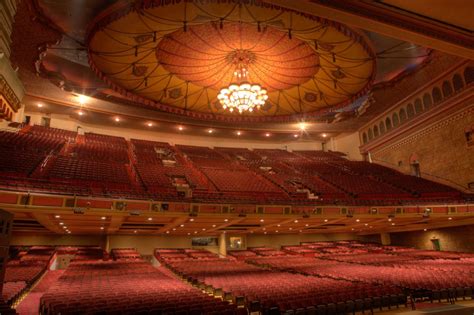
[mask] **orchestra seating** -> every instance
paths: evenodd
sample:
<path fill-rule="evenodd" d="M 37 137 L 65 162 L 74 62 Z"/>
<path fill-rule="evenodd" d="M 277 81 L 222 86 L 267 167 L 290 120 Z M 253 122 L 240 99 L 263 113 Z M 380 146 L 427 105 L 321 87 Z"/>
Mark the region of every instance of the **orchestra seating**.
<path fill-rule="evenodd" d="M 40 307 L 41 314 L 146 314 L 152 313 L 157 314 L 203 314 L 237 314 L 237 307 L 208 295 L 165 273 L 145 262 L 138 260 L 136 261 L 90 261 L 72 262 L 62 276 L 49 289 L 41 298 Z"/>
<path fill-rule="evenodd" d="M 366 162 L 347 160 L 342 153 L 317 151 L 289 151 L 273 149 L 213 148 L 179 145 L 173 146 L 167 143 L 133 139 L 128 141 L 123 138 L 90 133 L 81 136 L 74 132 L 37 126 L 28 127 L 17 132 L 0 131 L 0 146 L 5 154 L 0 155 L 0 187 L 20 190 L 85 195 L 120 197 L 136 199 L 181 200 L 186 199 L 192 202 L 218 202 L 235 203 L 252 200 L 260 203 L 331 204 L 342 202 L 349 205 L 408 204 L 412 203 L 455 202 L 463 200 L 463 194 L 455 189 L 425 179 L 403 174 L 383 166 Z"/>

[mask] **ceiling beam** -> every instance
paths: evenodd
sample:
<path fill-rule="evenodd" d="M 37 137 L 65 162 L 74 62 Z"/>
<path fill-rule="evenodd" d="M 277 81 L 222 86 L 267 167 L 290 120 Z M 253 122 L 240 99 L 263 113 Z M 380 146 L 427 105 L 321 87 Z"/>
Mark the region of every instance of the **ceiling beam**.
<path fill-rule="evenodd" d="M 320 0 L 263 0 L 266 2 L 297 11 L 310 14 L 321 17 L 354 27 L 385 35 L 391 37 L 448 53 L 454 55 L 469 59 L 474 59 L 474 40 L 472 34 L 467 34 L 456 28 L 449 28 L 442 23 L 439 25 L 425 18 L 411 14 L 404 14 L 395 10 L 384 7 L 376 1 Z"/>

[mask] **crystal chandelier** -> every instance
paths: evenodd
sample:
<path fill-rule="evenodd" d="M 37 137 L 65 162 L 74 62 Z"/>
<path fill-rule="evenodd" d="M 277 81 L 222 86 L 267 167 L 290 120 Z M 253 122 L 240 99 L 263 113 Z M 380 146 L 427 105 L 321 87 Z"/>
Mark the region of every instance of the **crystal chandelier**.
<path fill-rule="evenodd" d="M 233 61 L 236 65 L 236 69 L 234 72 L 235 83 L 231 83 L 228 87 L 221 89 L 217 97 L 224 109 L 230 112 L 237 111 L 240 113 L 247 111 L 252 112 L 256 109 L 260 109 L 268 98 L 267 91 L 258 84 L 253 84 L 248 82 L 248 68 L 249 58 L 245 58 L 245 51 L 239 53 Z"/>

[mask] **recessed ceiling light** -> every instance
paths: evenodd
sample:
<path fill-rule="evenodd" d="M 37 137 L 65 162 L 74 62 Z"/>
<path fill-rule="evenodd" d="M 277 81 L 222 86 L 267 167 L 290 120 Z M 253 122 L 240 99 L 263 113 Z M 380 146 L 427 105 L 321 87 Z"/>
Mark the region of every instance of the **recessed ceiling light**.
<path fill-rule="evenodd" d="M 298 220 L 294 220 L 294 223 L 298 223 L 299 221 Z"/>
<path fill-rule="evenodd" d="M 324 222 L 328 222 L 328 219 L 325 219 Z"/>
<path fill-rule="evenodd" d="M 350 230 L 354 231 L 356 229 L 353 228 Z"/>
<path fill-rule="evenodd" d="M 291 226 L 289 229 L 290 230 L 292 230 Z"/>
<path fill-rule="evenodd" d="M 454 218 L 450 217 L 449 216 L 448 220 L 452 220 Z"/>
<path fill-rule="evenodd" d="M 360 222 L 360 219 L 356 219 L 356 222 Z"/>
<path fill-rule="evenodd" d="M 392 226 L 396 225 L 394 224 L 396 223 L 391 223 Z"/>
<path fill-rule="evenodd" d="M 194 220 L 194 218 L 189 219 L 190 222 L 193 222 Z"/>
<path fill-rule="evenodd" d="M 225 222 L 228 222 L 228 219 L 224 219 Z"/>
<path fill-rule="evenodd" d="M 264 219 L 260 219 L 260 222 L 264 222 Z"/>
<path fill-rule="evenodd" d="M 277 230 L 274 232 L 278 233 L 280 231 Z"/>
<path fill-rule="evenodd" d="M 120 122 L 120 118 L 118 117 L 116 117 L 115 120 L 116 122 Z"/>
<path fill-rule="evenodd" d="M 194 230 L 194 234 L 197 234 L 199 232 L 195 231 Z"/>
<path fill-rule="evenodd" d="M 63 226 L 63 229 L 67 229 L 67 226 Z"/>
<path fill-rule="evenodd" d="M 261 229 L 265 231 L 267 229 L 265 227 Z"/>
<path fill-rule="evenodd" d="M 213 132 L 213 129 L 209 129 L 208 132 L 210 134 L 214 133 Z"/>
<path fill-rule="evenodd" d="M 241 135 L 241 131 L 237 131 L 236 133 L 239 137 Z"/>
<path fill-rule="evenodd" d="M 278 224 L 277 227 L 280 227 L 280 224 Z"/>
<path fill-rule="evenodd" d="M 64 223 L 62 222 L 60 222 L 59 225 L 64 225 Z"/>
<path fill-rule="evenodd" d="M 166 231 L 166 234 L 169 234 L 170 232 L 171 231 Z"/>
<path fill-rule="evenodd" d="M 152 217 L 147 217 L 149 218 L 146 220 L 151 221 L 154 219 Z"/>
<path fill-rule="evenodd" d="M 393 220 L 390 218 L 387 220 L 390 222 Z"/>
<path fill-rule="evenodd" d="M 182 126 L 178 126 L 178 130 L 182 131 L 184 128 Z"/>
<path fill-rule="evenodd" d="M 369 226 L 369 228 L 372 228 L 372 226 Z"/>
<path fill-rule="evenodd" d="M 42 108 L 43 106 L 43 104 L 42 103 L 38 103 L 37 106 L 37 107 Z"/>
<path fill-rule="evenodd" d="M 148 127 L 152 127 L 153 125 L 153 123 L 149 122 L 147 124 Z"/>
<path fill-rule="evenodd" d="M 175 228 L 171 229 L 174 231 L 177 229 Z"/>
<path fill-rule="evenodd" d="M 267 232 L 264 232 L 264 234 L 267 234 Z"/>
<path fill-rule="evenodd" d="M 427 232 L 425 231 L 427 231 L 426 227 L 423 231 Z"/>
<path fill-rule="evenodd" d="M 180 227 L 184 227 L 184 224 L 181 224 Z"/>
<path fill-rule="evenodd" d="M 60 218 L 62 216 L 58 215 L 53 216 L 56 218 Z"/>
<path fill-rule="evenodd" d="M 302 231 L 303 230 L 299 230 L 300 234 Z"/>
<path fill-rule="evenodd" d="M 67 231 L 68 234 L 71 234 L 71 231 Z"/>
<path fill-rule="evenodd" d="M 207 229 L 203 228 L 202 227 L 202 231 L 205 231 Z"/>
<path fill-rule="evenodd" d="M 305 224 L 306 227 L 310 226 L 308 225 L 310 224 Z"/>
<path fill-rule="evenodd" d="M 190 235 L 189 231 L 187 234 L 188 235 Z"/>
<path fill-rule="evenodd" d="M 368 226 L 368 224 L 366 223 L 363 225 Z"/>
<path fill-rule="evenodd" d="M 324 137 L 327 137 L 327 135 L 328 134 L 324 133 L 323 132 L 322 137 L 326 138 Z"/>
<path fill-rule="evenodd" d="M 103 216 L 102 215 L 101 220 L 106 220 L 106 218 L 107 217 Z"/>
<path fill-rule="evenodd" d="M 137 230 L 134 230 L 134 233 L 137 233 Z"/>
<path fill-rule="evenodd" d="M 101 230 L 104 230 L 104 227 L 100 227 Z"/>
<path fill-rule="evenodd" d="M 216 224 L 213 224 L 212 227 L 216 227 Z"/>

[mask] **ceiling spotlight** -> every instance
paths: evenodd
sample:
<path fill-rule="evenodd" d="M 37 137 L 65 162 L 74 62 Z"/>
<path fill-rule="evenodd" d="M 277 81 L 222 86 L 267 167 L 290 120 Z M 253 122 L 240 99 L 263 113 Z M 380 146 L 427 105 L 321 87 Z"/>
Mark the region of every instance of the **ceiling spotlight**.
<path fill-rule="evenodd" d="M 354 231 L 356 229 L 353 228 L 350 230 Z"/>
<path fill-rule="evenodd" d="M 43 104 L 42 103 L 38 103 L 37 106 L 37 107 L 42 108 L 43 106 Z"/>
<path fill-rule="evenodd" d="M 280 231 L 277 230 L 274 232 L 278 233 Z"/>
<path fill-rule="evenodd" d="M 328 222 L 328 219 L 325 219 L 324 222 Z"/>
<path fill-rule="evenodd" d="M 104 230 L 104 227 L 100 227 L 101 230 Z"/>
<path fill-rule="evenodd" d="M 194 221 L 194 218 L 190 218 L 189 221 L 192 222 Z"/>
<path fill-rule="evenodd" d="M 166 231 L 166 234 L 169 234 L 170 232 L 171 231 Z"/>
<path fill-rule="evenodd" d="M 178 126 L 178 130 L 182 131 L 184 128 L 182 126 Z"/>
<path fill-rule="evenodd" d="M 305 224 L 306 227 L 310 226 L 308 225 L 310 224 Z"/>
<path fill-rule="evenodd" d="M 106 218 L 107 217 L 103 216 L 102 215 L 101 220 L 106 220 Z"/>
<path fill-rule="evenodd" d="M 428 230 L 426 228 L 422 231 L 426 232 Z"/>
<path fill-rule="evenodd" d="M 389 218 L 388 221 L 391 222 L 392 220 L 392 218 Z"/>
<path fill-rule="evenodd" d="M 120 122 L 120 118 L 118 117 L 117 116 L 114 120 L 117 122 Z"/>
<path fill-rule="evenodd" d="M 64 227 L 62 228 L 67 230 L 67 226 L 62 226 Z"/>
<path fill-rule="evenodd" d="M 291 226 L 289 229 L 290 230 L 292 230 Z"/>
<path fill-rule="evenodd" d="M 280 224 L 278 224 L 277 227 L 280 227 Z"/>
<path fill-rule="evenodd" d="M 360 219 L 356 219 L 356 222 L 360 222 Z"/>
<path fill-rule="evenodd" d="M 60 215 L 56 215 L 53 217 L 57 218 L 60 218 Z"/>
<path fill-rule="evenodd" d="M 392 226 L 396 225 L 394 224 L 396 223 L 391 223 Z"/>
<path fill-rule="evenodd" d="M 154 219 L 152 217 L 147 217 L 149 218 L 146 220 L 151 221 Z"/>
<path fill-rule="evenodd" d="M 216 224 L 213 224 L 212 227 L 215 228 L 216 226 Z"/>
<path fill-rule="evenodd" d="M 241 135 L 241 131 L 237 131 L 236 133 L 239 137 Z"/>
<path fill-rule="evenodd" d="M 294 134 L 293 136 L 294 138 L 298 138 L 300 136 L 298 134 Z"/>
<path fill-rule="evenodd" d="M 260 222 L 264 222 L 264 219 L 260 219 Z"/>
<path fill-rule="evenodd" d="M 265 133 L 266 138 L 267 137 L 270 137 L 270 133 Z"/>
<path fill-rule="evenodd" d="M 210 134 L 214 133 L 213 132 L 213 129 L 209 129 L 208 132 Z"/>
<path fill-rule="evenodd" d="M 326 138 L 327 136 L 326 132 L 325 134 L 324 132 L 322 135 L 323 138 Z"/>
<path fill-rule="evenodd" d="M 261 229 L 265 231 L 267 229 L 265 227 Z"/>
<path fill-rule="evenodd" d="M 189 231 L 187 234 L 188 235 L 190 235 Z"/>
<path fill-rule="evenodd" d="M 267 234 L 267 232 L 264 232 L 264 234 Z"/>
<path fill-rule="evenodd" d="M 180 227 L 184 227 L 184 224 L 181 224 Z"/>
<path fill-rule="evenodd" d="M 65 231 L 69 234 L 71 234 L 71 231 Z"/>
<path fill-rule="evenodd" d="M 452 220 L 454 218 L 450 217 L 449 216 L 448 220 Z"/>
<path fill-rule="evenodd" d="M 228 222 L 228 219 L 224 219 L 224 222 Z"/>
<path fill-rule="evenodd" d="M 148 127 L 152 127 L 153 125 L 154 124 L 150 122 L 148 123 L 147 124 Z"/>
<path fill-rule="evenodd" d="M 78 114 L 79 116 L 83 116 L 84 114 L 84 113 L 81 109 L 79 112 L 78 110 Z"/>
<path fill-rule="evenodd" d="M 177 229 L 175 228 L 171 229 L 174 231 Z"/>
<path fill-rule="evenodd" d="M 294 223 L 298 223 L 299 221 L 298 220 L 294 220 Z"/>
<path fill-rule="evenodd" d="M 87 100 L 88 97 L 84 95 L 81 95 L 81 94 L 77 96 L 77 101 L 81 104 L 85 104 Z"/>
<path fill-rule="evenodd" d="M 302 132 L 303 131 L 306 129 L 306 124 L 302 122 L 300 123 L 299 124 L 299 128 Z"/>
<path fill-rule="evenodd" d="M 199 232 L 195 231 L 194 230 L 194 234 L 197 234 Z"/>
<path fill-rule="evenodd" d="M 134 233 L 137 233 L 137 230 L 134 230 Z"/>
<path fill-rule="evenodd" d="M 207 229 L 203 228 L 202 227 L 202 231 L 205 231 Z"/>
<path fill-rule="evenodd" d="M 368 224 L 366 223 L 363 225 L 368 226 Z"/>
<path fill-rule="evenodd" d="M 59 225 L 64 225 L 64 223 L 62 222 L 60 222 Z"/>

